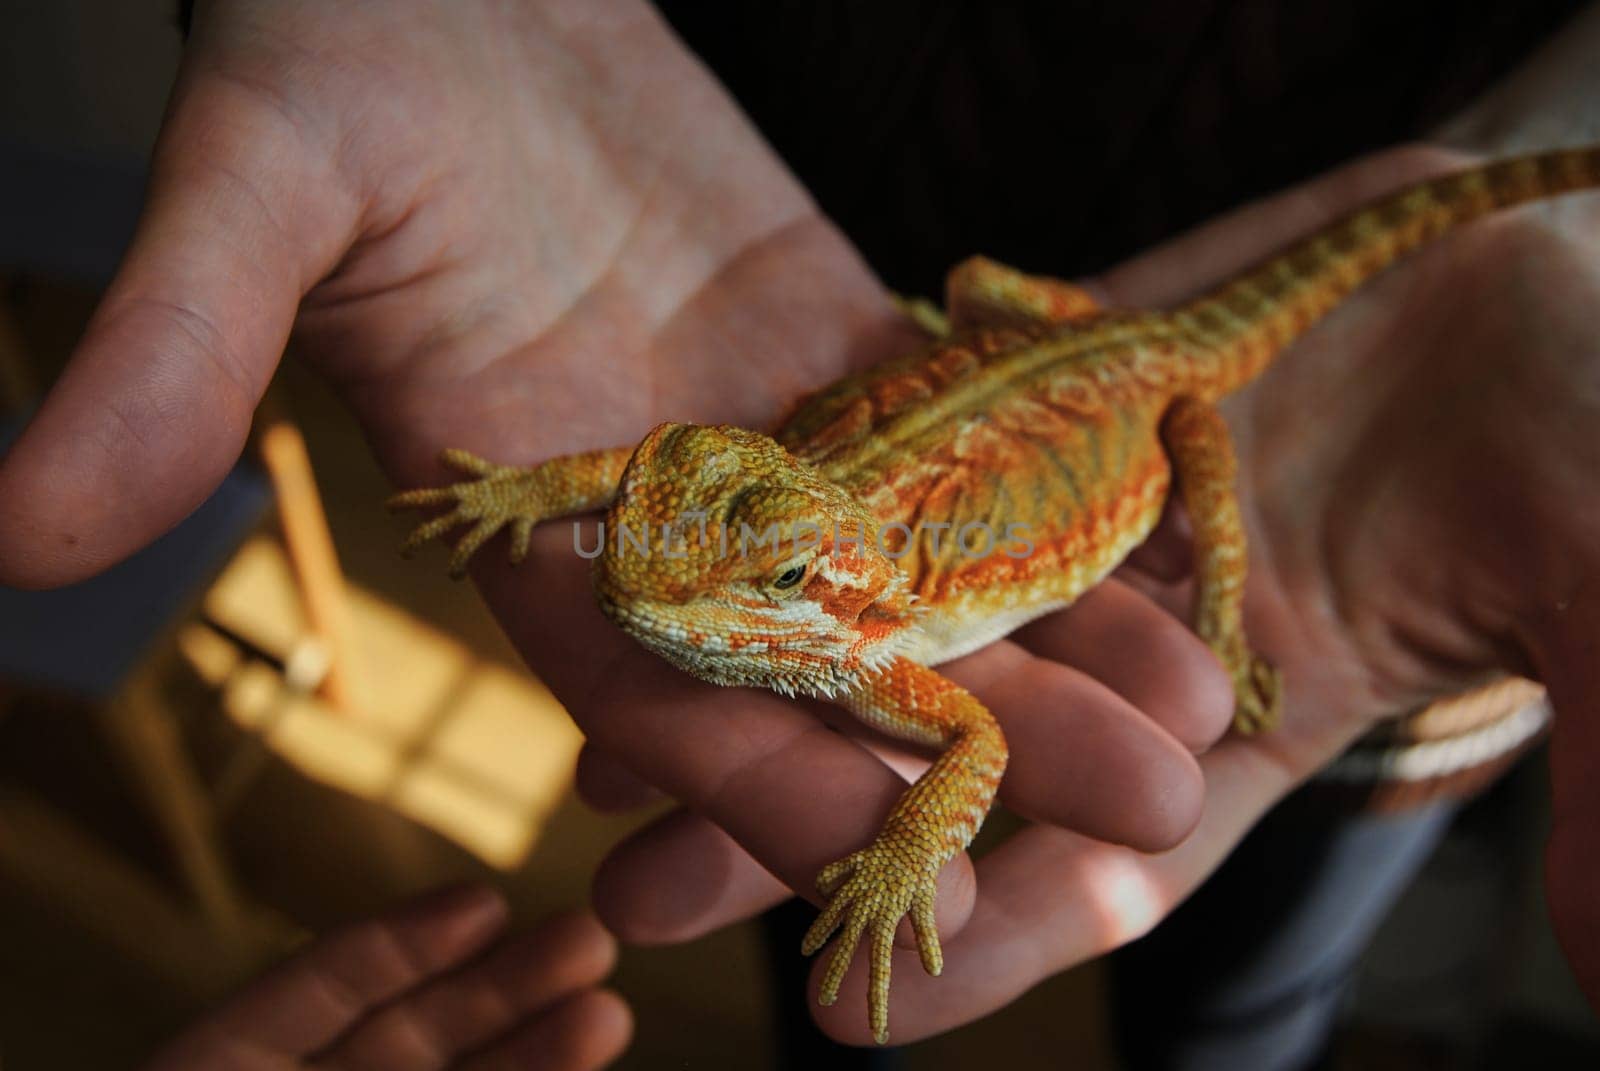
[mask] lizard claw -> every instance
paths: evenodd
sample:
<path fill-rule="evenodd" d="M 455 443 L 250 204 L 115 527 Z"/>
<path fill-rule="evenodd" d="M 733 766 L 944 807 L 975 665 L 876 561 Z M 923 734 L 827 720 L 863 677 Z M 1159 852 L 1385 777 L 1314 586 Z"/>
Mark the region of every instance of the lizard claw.
<path fill-rule="evenodd" d="M 448 466 L 466 474 L 482 477 L 489 477 L 503 474 L 510 470 L 506 467 L 486 460 L 468 451 L 456 448 L 445 448 L 440 455 L 440 461 Z"/>
<path fill-rule="evenodd" d="M 937 976 L 942 969 L 942 954 L 934 921 L 934 902 L 937 868 L 918 867 L 903 848 L 880 841 L 825 868 L 818 877 L 817 885 L 830 899 L 801 942 L 804 955 L 814 954 L 842 927 L 819 988 L 819 1003 L 832 1006 L 863 933 L 870 936 L 869 1023 L 876 1041 L 882 1045 L 888 1041 L 888 999 L 894 935 L 901 919 L 910 915 L 924 969 Z"/>
<path fill-rule="evenodd" d="M 465 574 L 469 560 L 478 549 L 508 523 L 512 528 L 511 562 L 520 562 L 527 554 L 533 526 L 542 519 L 540 498 L 532 471 L 494 464 L 463 450 L 446 449 L 440 459 L 449 466 L 476 478 L 447 486 L 406 491 L 391 496 L 386 503 L 390 510 L 423 509 L 439 506 L 451 507 L 448 512 L 419 524 L 402 543 L 401 554 L 409 555 L 431 540 L 460 527 L 471 526 L 465 535 L 455 544 L 449 564 L 450 575 L 459 578 Z"/>

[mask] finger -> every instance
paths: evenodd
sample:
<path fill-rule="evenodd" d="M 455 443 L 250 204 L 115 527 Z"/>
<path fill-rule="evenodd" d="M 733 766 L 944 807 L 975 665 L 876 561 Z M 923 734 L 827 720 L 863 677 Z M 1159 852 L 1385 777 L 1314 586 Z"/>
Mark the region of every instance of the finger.
<path fill-rule="evenodd" d="M 218 1022 L 221 1032 L 272 1052 L 298 1057 L 326 1046 L 373 1009 L 472 957 L 503 929 L 507 915 L 505 903 L 494 891 L 477 885 L 439 892 L 374 920 L 360 922 L 323 937 L 256 982 L 223 1009 Z"/>
<path fill-rule="evenodd" d="M 639 778 L 614 758 L 587 740 L 579 753 L 575 777 L 575 785 L 578 795 L 588 806 L 603 813 L 620 813 L 652 805 L 664 799 L 660 792 Z"/>
<path fill-rule="evenodd" d="M 1220 786 L 1208 799 L 1205 818 L 1193 835 L 1174 851 L 1152 857 L 1047 826 L 1029 827 L 984 856 L 979 865 L 979 897 L 969 924 L 944 946 L 944 971 L 936 978 L 916 970 L 915 952 L 897 948 L 891 1013 L 894 1040 L 903 1043 L 948 1030 L 997 1010 L 1048 976 L 1106 952 L 1146 932 L 1213 869 L 1268 806 L 1316 764 L 1309 749 L 1292 761 L 1269 755 L 1253 742 L 1227 741 L 1202 759 L 1209 783 Z M 818 1023 L 830 1036 L 852 1045 L 873 1041 L 859 1010 L 869 980 L 859 970 L 845 978 L 835 1007 L 811 1009 Z"/>
<path fill-rule="evenodd" d="M 581 993 L 554 1007 L 523 1028 L 460 1064 L 460 1071 L 586 1071 L 605 1066 L 622 1054 L 633 1032 L 633 1019 L 628 1006 L 619 996 L 608 989 Z"/>
<path fill-rule="evenodd" d="M 1118 694 L 1190 749 L 1199 752 L 1211 746 L 1228 728 L 1235 705 L 1231 682 L 1215 656 L 1196 635 L 1165 610 L 1122 583 L 1106 582 L 1089 591 L 1067 610 L 1036 621 L 1013 635 L 1014 641 L 1033 654 L 1079 669 Z"/>
<path fill-rule="evenodd" d="M 728 834 L 700 816 L 679 809 L 644 827 L 613 847 L 596 872 L 591 893 L 596 911 L 614 933 L 633 944 L 677 943 L 692 940 L 738 920 L 750 918 L 794 895 L 788 886 L 760 866 Z M 687 874 L 690 880 L 677 880 L 680 874 Z"/>
<path fill-rule="evenodd" d="M 303 291 L 335 261 L 355 208 L 335 201 L 333 178 L 314 169 L 314 150 L 281 112 L 212 77 L 198 75 L 181 86 L 154 157 L 149 195 L 131 247 L 62 376 L 0 467 L 0 582 L 29 588 L 67 583 L 99 571 L 160 535 L 194 509 L 218 484 L 241 452 L 252 414 L 284 347 Z"/>
<path fill-rule="evenodd" d="M 598 983 L 614 967 L 616 943 L 592 914 L 576 912 L 549 919 L 529 933 L 510 939 L 473 965 L 440 979 L 384 1008 L 320 1056 L 315 1065 L 333 1071 L 431 1071 L 448 1066 L 460 1054 L 478 1048 L 533 1017 L 535 1013 Z"/>

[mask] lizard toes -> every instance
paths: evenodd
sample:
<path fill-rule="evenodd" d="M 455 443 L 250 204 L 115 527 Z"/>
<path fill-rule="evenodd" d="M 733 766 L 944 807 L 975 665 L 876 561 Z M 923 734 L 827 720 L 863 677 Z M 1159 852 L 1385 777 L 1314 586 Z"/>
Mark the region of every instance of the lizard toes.
<path fill-rule="evenodd" d="M 414 553 L 429 541 L 450 531 L 464 520 L 459 511 L 454 511 L 418 525 L 401 544 L 400 554 L 408 556 Z"/>
<path fill-rule="evenodd" d="M 863 933 L 871 932 L 868 999 L 869 1026 L 880 1045 L 887 1041 L 890 967 L 894 934 L 901 919 L 910 915 L 924 968 L 934 975 L 942 970 L 942 955 L 935 927 L 933 910 L 938 866 L 909 865 L 903 853 L 893 845 L 876 844 L 825 868 L 819 878 L 819 887 L 837 886 L 829 902 L 806 935 L 802 948 L 809 954 L 822 946 L 837 927 L 842 926 L 819 987 L 819 1001 L 832 1005 Z"/>
<path fill-rule="evenodd" d="M 487 476 L 499 471 L 502 467 L 465 450 L 457 448 L 447 448 L 440 453 L 440 461 L 449 467 L 470 475 Z"/>

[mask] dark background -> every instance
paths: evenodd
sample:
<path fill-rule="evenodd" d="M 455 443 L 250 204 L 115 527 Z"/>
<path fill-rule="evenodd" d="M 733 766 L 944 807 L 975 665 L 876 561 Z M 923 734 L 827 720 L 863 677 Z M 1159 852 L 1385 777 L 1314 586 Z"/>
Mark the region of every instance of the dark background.
<path fill-rule="evenodd" d="M 1195 0 L 1029 3 L 919 3 L 908 0 L 742 3 L 671 0 L 658 5 L 890 286 L 907 293 L 939 293 L 944 267 L 977 251 L 1032 271 L 1068 276 L 1096 271 L 1216 213 L 1372 150 L 1420 135 L 1465 105 L 1583 6 L 1576 0 L 1532 0 L 1486 4 L 1445 0 Z"/>

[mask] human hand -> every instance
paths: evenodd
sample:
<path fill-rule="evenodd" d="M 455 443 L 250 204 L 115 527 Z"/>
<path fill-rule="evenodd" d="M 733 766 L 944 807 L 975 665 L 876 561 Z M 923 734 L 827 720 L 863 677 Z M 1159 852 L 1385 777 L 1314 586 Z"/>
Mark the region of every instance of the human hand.
<path fill-rule="evenodd" d="M 484 888 L 460 888 L 430 895 L 384 915 L 318 938 L 179 1036 L 147 1065 L 145 1071 L 288 1071 L 294 1069 L 412 1071 L 443 1069 L 531 1068 L 578 1071 L 601 1067 L 621 1053 L 632 1030 L 629 1010 L 615 994 L 594 988 L 615 961 L 615 943 L 591 915 L 574 913 L 548 919 L 527 934 L 505 938 L 506 904 Z"/>
<path fill-rule="evenodd" d="M 451 445 L 510 463 L 637 440 L 659 419 L 769 423 L 802 392 L 900 349 L 915 337 L 884 292 L 717 89 L 641 3 L 327 5 L 237 0 L 202 8 L 154 162 L 150 201 L 133 248 L 64 376 L 0 470 L 0 576 L 9 583 L 58 584 L 95 570 L 150 539 L 199 501 L 228 468 L 292 324 L 303 352 L 353 404 L 380 459 L 402 486 L 439 482 L 438 450 Z M 531 558 L 514 570 L 484 553 L 476 574 L 512 636 L 600 750 L 729 830 L 768 870 L 809 894 L 820 866 L 867 842 L 902 782 L 862 745 L 821 727 L 812 709 L 770 695 L 705 687 L 669 670 L 602 619 L 565 526 L 538 535 Z M 959 672 L 1003 721 L 1014 750 L 1004 797 L 1016 811 L 1109 841 L 1155 850 L 1177 843 L 1197 819 L 1204 787 L 1193 754 L 1221 733 L 1232 707 L 1227 679 L 1183 625 L 1128 588 L 1109 584 L 1067 614 L 964 662 Z M 955 934 L 974 901 L 966 858 L 947 867 L 938 906 L 943 933 Z M 724 908 L 773 895 L 766 874 L 715 890 Z M 706 890 L 701 873 L 682 887 L 689 897 Z"/>
<path fill-rule="evenodd" d="M 708 82 L 640 8 L 514 10 L 388 5 L 379 18 L 364 9 L 239 3 L 203 12 L 156 163 L 151 205 L 137 243 L 66 377 L 0 472 L 0 568 L 11 582 L 42 584 L 80 577 L 148 540 L 199 500 L 226 468 L 304 293 L 298 328 L 307 353 L 356 405 L 385 464 L 401 483 L 429 482 L 436 447 L 451 443 L 513 461 L 628 440 L 662 415 L 763 424 L 794 393 L 897 348 L 900 328 L 880 290 Z M 899 970 L 896 1036 L 914 1037 L 982 1013 L 1041 976 L 1139 932 L 1188 889 L 1265 806 L 1366 722 L 1331 711 L 1263 744 L 1230 743 L 1205 757 L 1213 788 L 1206 823 L 1182 850 L 1151 860 L 1081 834 L 1152 848 L 1176 841 L 1199 808 L 1197 771 L 1177 743 L 1203 748 L 1227 717 L 1226 684 L 1191 636 L 1128 590 L 1114 585 L 954 670 L 1002 716 L 1019 754 L 1005 789 L 1014 808 L 1082 831 L 1031 828 L 985 862 L 984 899 L 939 984 Z M 502 614 L 594 739 L 629 766 L 719 820 L 776 872 L 805 889 L 817 865 L 864 841 L 899 782 L 872 757 L 775 697 L 708 691 L 648 662 L 600 622 L 559 532 L 519 574 L 490 563 L 482 571 Z M 784 894 L 720 833 L 681 815 L 631 844 L 610 870 L 614 917 L 627 933 L 656 938 L 706 928 Z M 1169 250 L 1105 280 L 1110 296 L 1129 305 L 1162 299 L 1161 278 L 1194 284 L 1236 263 L 1251 225 L 1234 222 L 1232 240 L 1198 239 L 1182 257 Z M 620 875 L 666 845 L 669 865 L 654 880 L 673 895 L 631 913 Z M 964 862 L 947 880 L 940 923 L 952 935 L 973 903 Z M 1306 694 L 1353 662 L 1336 658 L 1317 669 L 1265 642 Z M 1301 207 L 1287 224 L 1253 228 L 1272 243 L 1324 218 Z M 1271 527 L 1257 523 L 1257 562 L 1272 561 Z M 843 1003 L 835 1030 L 860 1035 Z M 1258 581 L 1252 605 L 1275 605 Z"/>

